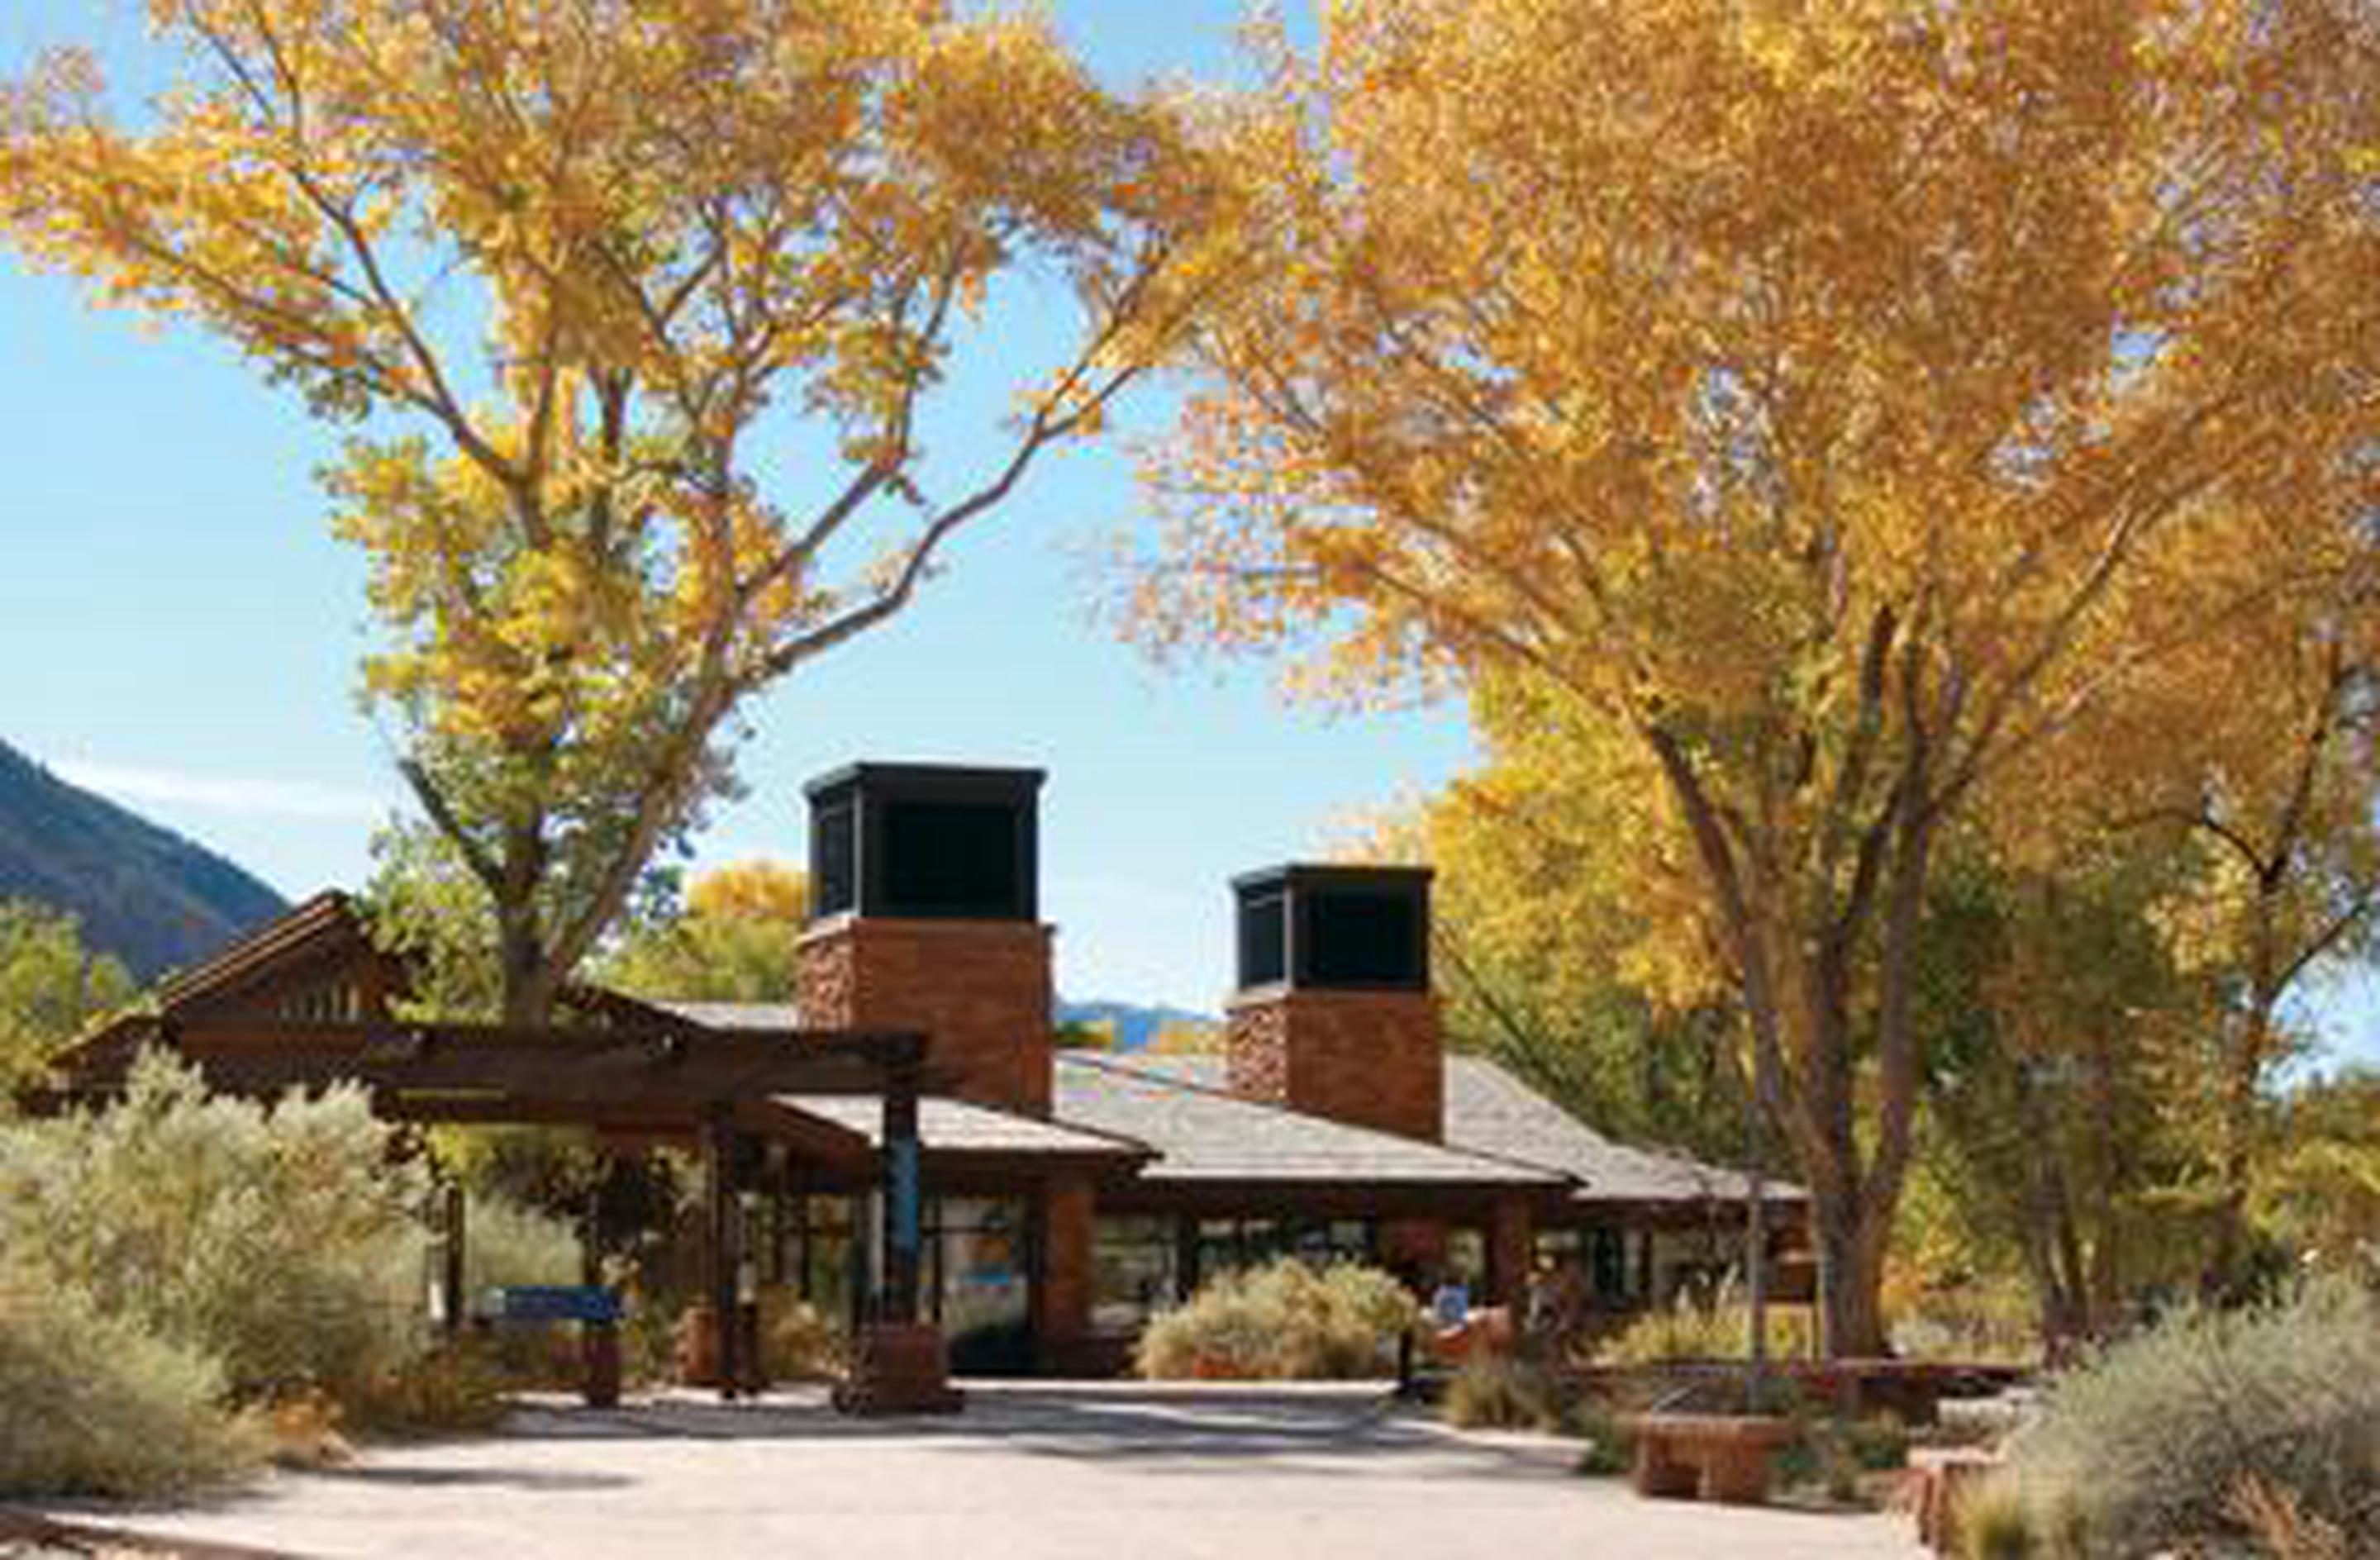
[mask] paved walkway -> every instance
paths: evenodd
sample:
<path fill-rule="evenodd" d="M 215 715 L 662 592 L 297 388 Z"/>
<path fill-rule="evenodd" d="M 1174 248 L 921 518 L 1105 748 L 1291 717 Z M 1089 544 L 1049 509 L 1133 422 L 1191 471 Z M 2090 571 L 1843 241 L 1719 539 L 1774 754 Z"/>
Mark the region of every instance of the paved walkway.
<path fill-rule="evenodd" d="M 689 1397 L 635 1404 L 614 1412 L 529 1408 L 492 1439 L 373 1449 L 358 1466 L 328 1474 L 280 1475 L 255 1491 L 207 1507 L 103 1518 L 145 1532 L 328 1557 L 690 1556 L 705 1560 L 809 1554 L 852 1560 L 1423 1560 L 1548 1555 L 1626 1560 L 1721 1556 L 1755 1560 L 1910 1560 L 1918 1554 L 1907 1518 L 1734 1509 L 1636 1499 L 1621 1481 L 1572 1475 L 1572 1447 L 1532 1436 L 1463 1436 L 1413 1414 L 1389 1411 L 1371 1390 L 1017 1385 L 977 1388 L 965 1415 L 946 1421 L 854 1421 L 835 1417 L 814 1394 L 785 1394 L 731 1409 Z"/>

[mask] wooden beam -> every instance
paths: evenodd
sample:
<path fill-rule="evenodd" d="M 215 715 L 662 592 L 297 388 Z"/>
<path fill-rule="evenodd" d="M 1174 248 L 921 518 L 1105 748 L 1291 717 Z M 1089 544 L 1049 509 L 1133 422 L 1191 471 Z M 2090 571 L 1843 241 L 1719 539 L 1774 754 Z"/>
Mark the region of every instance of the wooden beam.
<path fill-rule="evenodd" d="M 457 1110 L 469 1110 L 471 1099 L 557 1108 L 594 1120 L 606 1107 L 629 1119 L 680 1119 L 688 1129 L 708 1105 L 788 1094 L 872 1094 L 882 1091 L 890 1070 L 920 1067 L 927 1045 L 923 1035 L 900 1032 L 737 1031 L 526 1028 L 472 1024 L 144 1018 L 117 1025 L 60 1063 L 66 1098 L 113 1094 L 143 1047 L 157 1045 L 181 1055 L 219 1092 L 263 1095 L 347 1082 L 420 1101 L 453 1094 Z"/>

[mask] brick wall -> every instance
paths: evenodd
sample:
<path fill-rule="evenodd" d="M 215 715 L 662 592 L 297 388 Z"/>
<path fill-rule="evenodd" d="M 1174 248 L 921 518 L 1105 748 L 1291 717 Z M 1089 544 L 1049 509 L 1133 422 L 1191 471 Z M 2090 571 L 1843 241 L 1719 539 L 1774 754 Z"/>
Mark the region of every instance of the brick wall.
<path fill-rule="evenodd" d="M 1072 1176 L 1053 1179 L 1041 1189 L 1038 1266 L 1034 1291 L 1034 1330 L 1043 1369 L 1063 1372 L 1090 1333 L 1093 1304 L 1096 1195 L 1088 1179 Z"/>
<path fill-rule="evenodd" d="M 929 1035 L 929 1070 L 958 1097 L 1047 1116 L 1051 1102 L 1051 1036 L 1050 926 L 1026 922 L 903 920 L 846 917 L 811 927 L 796 943 L 798 1000 L 804 1025 L 821 1028 L 916 1030 Z"/>
<path fill-rule="evenodd" d="M 1225 1061 L 1230 1089 L 1236 1094 L 1348 1122 L 1433 1141 L 1443 1135 L 1444 1047 L 1436 998 L 1423 992 L 1281 989 L 1239 997 L 1229 1005 Z"/>

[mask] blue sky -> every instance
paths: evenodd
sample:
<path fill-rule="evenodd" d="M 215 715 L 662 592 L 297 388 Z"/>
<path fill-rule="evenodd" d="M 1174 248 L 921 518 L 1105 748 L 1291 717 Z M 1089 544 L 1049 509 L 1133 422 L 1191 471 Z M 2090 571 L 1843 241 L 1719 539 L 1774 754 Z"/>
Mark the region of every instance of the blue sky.
<path fill-rule="evenodd" d="M 90 311 L 65 281 L 30 276 L 0 257 L 0 442 L 10 476 L 0 502 L 0 736 L 60 771 L 225 853 L 291 896 L 365 877 L 369 833 L 397 802 L 391 741 L 358 710 L 355 663 L 366 643 L 358 560 L 327 535 L 313 474 L 339 438 L 212 342 Z M 1355 818 L 1437 787 L 1473 756 L 1459 708 L 1347 717 L 1282 704 L 1262 665 L 1159 671 L 1094 622 L 1087 553 L 1140 510 L 1127 458 L 1114 445 L 1072 452 L 1039 469 L 1016 501 L 952 550 L 948 566 L 905 617 L 800 671 L 750 707 L 745 799 L 722 809 L 700 840 L 697 865 L 802 851 L 802 780 L 852 758 L 944 760 L 1045 767 L 1043 905 L 1056 925 L 1062 993 L 1214 1009 L 1229 986 L 1229 875 L 1323 849 Z M 1165 74 L 1215 80 L 1232 72 L 1238 0 L 1055 0 L 1057 25 L 1116 83 Z M 119 70 L 147 71 L 130 0 L 0 0 L 0 70 L 13 74 L 40 44 L 76 36 L 98 41 Z M 2325 1026 L 2345 1049 L 2380 1059 L 2371 993 L 2362 986 L 2321 997 Z M 994 453 L 983 415 L 935 436 L 946 471 L 981 470 Z M 1010 298 L 1002 354 L 1049 345 L 1026 301 Z M 1163 426 L 1162 393 L 1140 396 L 1121 419 L 1125 437 Z"/>
<path fill-rule="evenodd" d="M 335 453 L 338 430 L 314 423 L 226 351 L 191 333 L 157 333 L 85 307 L 70 284 L 0 262 L 0 441 L 11 477 L 1 502 L 0 736 L 65 774 L 218 849 L 292 896 L 365 878 L 369 833 L 397 800 L 390 740 L 358 711 L 352 691 L 365 635 L 358 560 L 326 534 L 312 470 Z M 1458 709 L 1343 719 L 1281 704 L 1263 666 L 1159 671 L 1090 618 L 1095 588 L 1083 556 L 1138 509 L 1128 459 L 1115 448 L 1076 451 L 1040 469 L 1018 499 L 953 550 L 947 568 L 903 619 L 801 671 L 752 707 L 741 768 L 749 795 L 722 810 L 701 840 L 698 863 L 802 852 L 804 779 L 856 757 L 1044 766 L 1044 907 L 1057 924 L 1061 991 L 1214 1009 L 1229 986 L 1229 875 L 1321 849 L 1347 818 L 1435 787 L 1468 759 L 1470 743 Z M 1072 41 L 1119 82 L 1177 72 L 1212 80 L 1232 67 L 1232 0 L 1148 5 L 1066 1 L 1054 13 Z M 40 42 L 98 38 L 113 59 L 138 64 L 137 6 L 0 0 L 0 68 L 14 72 Z M 991 443 L 954 427 L 933 441 L 953 472 L 989 464 Z M 1163 396 L 1145 394 L 1124 419 L 1127 434 L 1162 424 Z M 1006 345 L 1026 353 L 1038 341 L 1027 322 Z"/>

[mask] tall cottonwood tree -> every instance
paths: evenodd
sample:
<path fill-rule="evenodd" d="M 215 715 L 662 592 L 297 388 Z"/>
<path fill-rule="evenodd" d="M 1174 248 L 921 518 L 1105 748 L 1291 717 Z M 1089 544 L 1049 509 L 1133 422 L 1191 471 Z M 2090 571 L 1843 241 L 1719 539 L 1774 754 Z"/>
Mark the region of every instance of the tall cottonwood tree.
<path fill-rule="evenodd" d="M 1925 1045 L 1911 1018 L 1912 949 L 1938 840 L 2011 756 L 2050 743 L 2191 625 L 2162 609 L 2158 569 L 2175 543 L 2251 510 L 2337 526 L 2369 471 L 2340 453 L 2372 431 L 2375 262 L 2369 19 L 2312 0 L 1991 0 L 1939 6 L 1869 0 L 1731 7 L 1682 0 L 1401 0 L 1330 9 L 1310 59 L 1284 48 L 1237 141 L 1263 278 L 1204 340 L 1208 381 L 1156 467 L 1177 566 L 1152 570 L 1134 604 L 1148 641 L 1250 646 L 1314 634 L 1354 688 L 1511 668 L 1643 755 L 1693 842 L 1701 896 L 1759 1047 L 1782 1079 L 1781 1123 L 1813 1199 L 1828 1348 L 1876 1350 L 1884 1250 L 1910 1157 Z"/>
<path fill-rule="evenodd" d="M 1039 22 L 916 0 L 149 0 L 148 18 L 182 74 L 138 116 L 112 114 L 94 59 L 67 51 L 0 91 L 0 233 L 28 260 L 85 277 L 96 298 L 222 336 L 323 415 L 370 420 L 328 477 L 340 534 L 364 550 L 385 646 L 367 662 L 367 696 L 406 732 L 405 776 L 495 907 L 507 1014 L 534 1020 L 614 916 L 652 853 L 728 786 L 735 712 L 761 688 L 902 611 L 957 530 L 1005 501 L 1045 450 L 1097 429 L 1108 403 L 1159 356 L 1203 284 L 1204 202 L 1172 110 L 1101 91 Z M 987 287 L 1029 263 L 1053 285 L 1040 308 L 1054 357 L 984 417 L 1005 445 L 983 470 L 929 473 L 918 430 L 957 345 L 993 334 Z"/>

